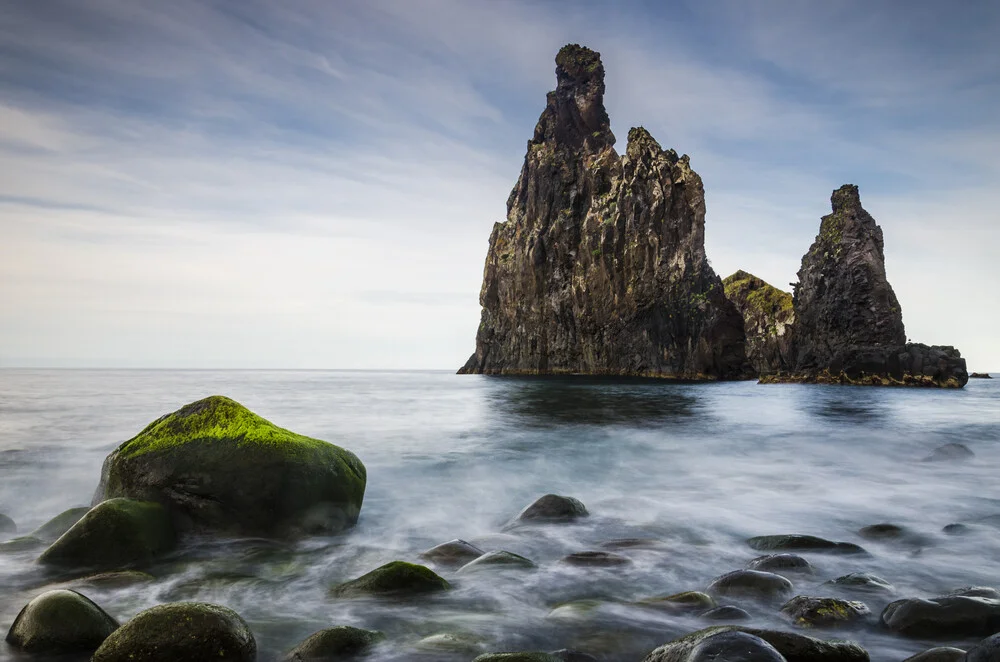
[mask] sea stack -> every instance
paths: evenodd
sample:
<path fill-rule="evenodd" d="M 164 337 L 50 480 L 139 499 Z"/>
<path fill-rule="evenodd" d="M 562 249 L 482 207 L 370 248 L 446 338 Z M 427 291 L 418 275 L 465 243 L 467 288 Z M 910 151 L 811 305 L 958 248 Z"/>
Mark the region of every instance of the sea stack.
<path fill-rule="evenodd" d="M 763 379 L 767 381 L 806 381 L 887 385 L 914 385 L 961 387 L 968 381 L 965 361 L 955 348 L 907 343 L 900 305 L 887 279 L 885 268 L 883 232 L 871 215 L 862 207 L 857 186 L 847 184 L 832 193 L 832 213 L 823 217 L 819 233 L 810 249 L 803 257 L 793 298 L 795 359 L 788 375 Z"/>
<path fill-rule="evenodd" d="M 695 380 L 733 379 L 748 376 L 743 321 L 738 309 L 725 297 L 721 281 L 709 264 L 704 251 L 705 204 L 702 180 L 690 166 L 689 158 L 662 148 L 643 127 L 630 129 L 625 154 L 619 157 L 604 104 L 604 70 L 599 53 L 575 44 L 562 47 L 556 58 L 557 89 L 550 94 L 528 146 L 520 176 L 508 199 L 506 221 L 495 225 L 490 237 L 480 301 L 483 309 L 474 353 L 460 372 L 490 374 L 597 374 L 648 376 Z"/>
<path fill-rule="evenodd" d="M 767 375 L 789 371 L 795 363 L 793 330 L 795 319 L 792 295 L 775 287 L 750 273 L 740 270 L 723 280 L 726 296 L 732 301 L 743 316 L 746 335 L 746 347 L 747 357 L 758 375 Z"/>

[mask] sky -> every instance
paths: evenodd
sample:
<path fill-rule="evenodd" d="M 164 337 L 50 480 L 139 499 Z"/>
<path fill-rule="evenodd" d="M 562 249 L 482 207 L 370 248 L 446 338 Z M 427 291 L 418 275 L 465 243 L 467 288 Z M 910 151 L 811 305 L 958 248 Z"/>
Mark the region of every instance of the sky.
<path fill-rule="evenodd" d="M 720 277 L 743 268 L 787 290 L 829 207 L 830 192 L 844 183 L 859 184 L 864 205 L 885 231 L 887 272 L 902 306 L 908 336 L 915 341 L 958 346 L 972 369 L 1000 369 L 1000 259 L 1000 2 L 819 2 L 765 0 L 554 2 L 519 0 L 170 0 L 11 1 L 0 4 L 0 366 L 223 368 L 457 369 L 474 350 L 482 272 L 492 225 L 501 220 L 547 91 L 555 87 L 554 55 L 567 42 L 599 50 L 606 68 L 606 103 L 621 153 L 630 126 L 644 125 L 662 145 L 689 154 L 707 189 L 707 254 Z"/>

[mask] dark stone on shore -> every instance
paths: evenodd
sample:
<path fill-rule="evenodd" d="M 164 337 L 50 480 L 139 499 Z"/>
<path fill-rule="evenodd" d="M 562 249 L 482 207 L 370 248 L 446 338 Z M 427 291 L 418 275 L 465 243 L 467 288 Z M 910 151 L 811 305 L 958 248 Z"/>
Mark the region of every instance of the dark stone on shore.
<path fill-rule="evenodd" d="M 595 551 L 586 551 L 572 554 L 562 558 L 561 561 L 569 565 L 589 567 L 618 567 L 631 564 L 633 562 L 626 557 L 609 552 Z"/>
<path fill-rule="evenodd" d="M 543 652 L 506 652 L 502 653 L 490 653 L 481 655 L 475 658 L 472 662 L 562 662 L 562 658 L 557 657 L 551 654 Z"/>
<path fill-rule="evenodd" d="M 91 507 L 77 507 L 66 510 L 53 518 L 35 530 L 31 535 L 47 543 L 53 542 L 64 534 L 84 516 L 88 513 Z"/>
<path fill-rule="evenodd" d="M 982 373 L 974 372 L 969 375 L 969 379 L 992 379 L 992 376 L 988 373 Z"/>
<path fill-rule="evenodd" d="M 45 542 L 33 536 L 23 536 L 10 539 L 0 543 L 0 554 L 9 554 L 38 549 L 45 546 Z"/>
<path fill-rule="evenodd" d="M 711 609 L 716 607 L 716 602 L 710 595 L 697 591 L 688 591 L 667 596 L 644 599 L 635 604 L 643 606 L 677 612 L 697 612 Z"/>
<path fill-rule="evenodd" d="M 331 588 L 329 593 L 335 597 L 388 596 L 408 596 L 438 592 L 451 588 L 449 583 L 425 566 L 399 561 L 395 561 L 384 565 L 360 577 Z"/>
<path fill-rule="evenodd" d="M 286 655 L 283 662 L 314 662 L 352 659 L 367 652 L 378 642 L 385 638 L 381 632 L 368 630 L 347 626 L 337 626 L 319 631 L 310 636 L 298 645 Z"/>
<path fill-rule="evenodd" d="M 881 621 L 892 631 L 908 637 L 925 638 L 931 637 L 950 638 L 966 636 L 987 636 L 1000 631 L 1000 600 L 962 595 L 951 595 L 930 599 L 903 599 L 889 604 L 881 613 Z"/>
<path fill-rule="evenodd" d="M 905 659 L 903 662 L 964 662 L 966 658 L 966 651 L 957 648 L 947 647 L 936 647 L 927 650 Z"/>
<path fill-rule="evenodd" d="M 455 567 L 463 565 L 485 554 L 485 551 L 463 540 L 455 539 L 436 546 L 421 554 L 421 559 L 446 567 Z"/>
<path fill-rule="evenodd" d="M 514 553 L 503 550 L 496 550 L 483 555 L 460 568 L 457 572 L 462 573 L 472 572 L 489 568 L 498 568 L 533 569 L 537 567 L 535 563 L 524 557 Z"/>
<path fill-rule="evenodd" d="M 835 586 L 846 590 L 850 590 L 868 593 L 890 594 L 895 592 L 895 588 L 887 581 L 873 574 L 867 573 L 851 573 L 826 582 L 825 584 Z"/>
<path fill-rule="evenodd" d="M 723 632 L 742 632 L 758 637 L 772 646 L 788 662 L 869 662 L 868 653 L 856 643 L 841 641 L 825 641 L 795 633 L 760 629 L 734 625 L 724 625 L 709 628 L 689 634 L 674 640 L 655 650 L 646 657 L 643 662 L 686 662 L 688 653 L 700 643 L 710 637 Z M 718 662 L 729 659 L 721 657 Z"/>
<path fill-rule="evenodd" d="M 562 650 L 552 651 L 550 655 L 564 662 L 599 662 L 597 657 L 578 651 L 566 649 L 560 649 Z"/>
<path fill-rule="evenodd" d="M 752 618 L 751 614 L 741 608 L 728 605 L 724 605 L 711 609 L 701 614 L 701 618 L 706 620 L 723 621 L 737 621 L 748 620 Z"/>
<path fill-rule="evenodd" d="M 157 503 L 115 498 L 101 503 L 94 507 L 42 553 L 38 560 L 40 564 L 72 569 L 120 570 L 149 564 L 159 555 L 173 548 L 176 538 L 169 514 L 163 506 Z"/>
<path fill-rule="evenodd" d="M 970 460 L 975 457 L 975 453 L 965 445 L 960 443 L 948 443 L 937 448 L 929 455 L 922 459 L 925 462 L 949 462 Z"/>
<path fill-rule="evenodd" d="M 963 662 L 1000 662 L 1000 633 L 996 633 L 980 642 L 968 650 Z"/>
<path fill-rule="evenodd" d="M 119 627 L 118 622 L 87 597 L 75 591 L 63 589 L 57 589 L 42 594 L 30 601 L 19 613 L 7 634 L 6 641 L 12 646 L 29 653 L 54 654 L 89 652 L 96 650 L 109 635 Z"/>
<path fill-rule="evenodd" d="M 793 591 L 793 584 L 786 578 L 773 573 L 745 569 L 731 572 L 716 578 L 708 587 L 707 592 L 714 595 L 725 596 L 737 596 L 763 598 L 771 599 L 785 596 Z"/>
<path fill-rule="evenodd" d="M 835 627 L 855 623 L 868 617 L 871 613 L 870 609 L 862 602 L 841 600 L 836 598 L 820 597 L 796 596 L 781 607 L 781 612 L 791 618 L 796 625 L 803 627 Z"/>
<path fill-rule="evenodd" d="M 809 535 L 789 534 L 787 535 L 773 535 L 753 537 L 747 540 L 748 545 L 757 551 L 774 552 L 828 552 L 844 554 L 867 554 L 866 550 L 856 544 L 845 542 L 836 542 Z"/>
<path fill-rule="evenodd" d="M 257 654 L 256 642 L 248 625 L 237 613 L 225 607 L 207 603 L 182 602 L 160 605 L 141 612 L 110 635 L 93 655 L 92 662 L 175 662 L 185 661 L 255 662 Z"/>
<path fill-rule="evenodd" d="M 812 565 L 804 558 L 796 554 L 788 553 L 779 553 L 758 557 L 750 561 L 746 565 L 746 569 L 768 572 L 772 572 L 777 574 L 786 573 L 799 573 L 810 574 L 814 571 Z"/>
<path fill-rule="evenodd" d="M 13 534 L 17 532 L 17 526 L 13 519 L 4 514 L 0 513 L 0 535 Z"/>
<path fill-rule="evenodd" d="M 582 502 L 572 497 L 561 496 L 553 494 L 548 494 L 541 497 L 521 511 L 515 519 L 521 522 L 568 522 L 590 515 Z"/>
<path fill-rule="evenodd" d="M 336 533 L 355 524 L 361 508 L 366 484 L 366 467 L 348 450 L 280 428 L 224 396 L 211 396 L 159 418 L 110 454 L 105 460 L 94 503 L 110 498 L 123 497 L 159 502 L 167 507 L 179 532 L 192 531 L 214 535 L 253 536 L 272 538 L 293 538 L 305 535 Z"/>

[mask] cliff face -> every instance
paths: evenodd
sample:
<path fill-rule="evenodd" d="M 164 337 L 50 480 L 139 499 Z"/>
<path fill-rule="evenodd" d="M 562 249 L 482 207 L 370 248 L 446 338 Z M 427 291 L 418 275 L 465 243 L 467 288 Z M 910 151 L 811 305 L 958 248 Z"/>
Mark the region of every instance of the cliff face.
<path fill-rule="evenodd" d="M 833 192 L 831 200 L 833 213 L 823 217 L 819 234 L 809 251 L 803 257 L 793 298 L 795 359 L 791 378 L 771 380 L 812 381 L 847 383 L 902 384 L 961 387 L 968 381 L 965 361 L 953 347 L 907 344 L 900 305 L 886 277 L 882 230 L 862 207 L 857 186 L 845 185 Z"/>
<path fill-rule="evenodd" d="M 734 303 L 743 317 L 746 335 L 746 354 L 755 371 L 760 375 L 791 371 L 795 364 L 793 333 L 795 318 L 792 295 L 776 288 L 753 275 L 741 270 L 723 280 L 726 297 Z"/>
<path fill-rule="evenodd" d="M 663 149 L 644 128 L 631 128 L 624 156 L 618 157 L 604 104 L 604 71 L 599 54 L 575 44 L 562 48 L 556 58 L 557 89 L 547 95 L 547 103 L 528 146 L 520 176 L 507 202 L 507 221 L 493 226 L 480 298 L 483 309 L 474 354 L 460 372 L 496 374 L 574 373 L 655 376 L 688 379 L 742 378 L 747 372 L 742 317 L 724 295 L 722 282 L 709 265 L 704 252 L 705 201 L 701 178 L 691 169 L 688 157 Z"/>

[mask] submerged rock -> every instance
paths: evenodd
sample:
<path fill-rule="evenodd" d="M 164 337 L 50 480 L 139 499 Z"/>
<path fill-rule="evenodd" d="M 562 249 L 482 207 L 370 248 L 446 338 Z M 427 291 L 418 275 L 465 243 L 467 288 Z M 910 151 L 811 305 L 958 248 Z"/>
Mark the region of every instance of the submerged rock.
<path fill-rule="evenodd" d="M 368 630 L 347 626 L 336 626 L 315 633 L 307 638 L 286 655 L 283 662 L 299 662 L 350 659 L 367 652 L 378 642 L 385 638 L 381 632 Z"/>
<path fill-rule="evenodd" d="M 959 461 L 970 460 L 975 457 L 975 453 L 965 445 L 960 443 L 948 443 L 937 448 L 922 460 L 926 462 Z"/>
<path fill-rule="evenodd" d="M 890 594 L 895 592 L 895 589 L 891 583 L 873 574 L 867 573 L 851 573 L 826 582 L 826 585 L 836 586 L 844 589 L 876 594 Z"/>
<path fill-rule="evenodd" d="M 985 639 L 969 649 L 964 659 L 964 662 L 1000 662 L 1000 632 Z"/>
<path fill-rule="evenodd" d="M 901 635 L 922 638 L 933 637 L 987 636 L 1000 631 L 1000 600 L 962 595 L 951 595 L 930 599 L 903 599 L 889 604 L 881 613 L 881 621 L 891 630 Z"/>
<path fill-rule="evenodd" d="M 753 549 L 760 551 L 783 552 L 798 552 L 802 551 L 821 552 L 829 552 L 847 554 L 867 554 L 866 550 L 856 544 L 844 542 L 836 542 L 809 535 L 788 534 L 790 535 L 777 535 L 759 536 L 748 539 L 747 544 Z"/>
<path fill-rule="evenodd" d="M 895 540 L 912 535 L 908 530 L 898 525 L 887 523 L 882 523 L 863 527 L 858 531 L 858 535 L 867 540 Z"/>
<path fill-rule="evenodd" d="M 480 651 L 483 647 L 483 641 L 480 637 L 463 633 L 439 633 L 422 638 L 416 644 L 416 648 L 427 651 L 433 651 L 447 654 L 462 653 L 474 653 Z"/>
<path fill-rule="evenodd" d="M 30 653 L 59 654 L 95 651 L 107 637 L 119 627 L 118 622 L 88 598 L 74 590 L 56 589 L 42 594 L 30 601 L 18 614 L 5 639 L 11 646 Z"/>
<path fill-rule="evenodd" d="M 552 494 L 548 494 L 541 497 L 518 514 L 515 520 L 521 522 L 568 522 L 590 515 L 582 502 L 575 498 Z"/>
<path fill-rule="evenodd" d="M 793 341 L 793 332 L 795 318 L 792 295 L 776 288 L 752 274 L 740 270 L 723 280 L 725 294 L 736 306 L 743 318 L 746 334 L 746 355 L 758 375 L 765 375 L 792 370 L 795 361 Z"/>
<path fill-rule="evenodd" d="M 737 378 L 748 375 L 742 317 L 724 293 L 722 282 L 710 266 L 704 250 L 705 202 L 702 180 L 691 168 L 689 158 L 662 148 L 643 127 L 630 129 L 626 153 L 619 158 L 604 103 L 604 68 L 598 53 L 575 44 L 562 47 L 556 58 L 557 89 L 550 93 L 527 150 L 521 174 L 507 202 L 507 221 L 493 226 L 480 296 L 483 311 L 474 353 L 460 372 L 492 374 L 590 374 L 635 375 L 699 380 Z"/>
<path fill-rule="evenodd" d="M 710 595 L 697 591 L 688 591 L 662 597 L 649 598 L 641 600 L 637 604 L 643 606 L 664 609 L 671 611 L 698 612 L 711 609 L 716 607 L 716 602 Z"/>
<path fill-rule="evenodd" d="M 810 249 L 803 257 L 793 295 L 795 362 L 790 375 L 769 377 L 761 381 L 799 381 L 829 383 L 963 387 L 968 379 L 965 361 L 954 347 L 907 343 L 900 305 L 886 277 L 883 232 L 869 213 L 862 207 L 857 186 L 844 185 L 831 194 L 832 213 L 822 218 L 820 231 Z"/>
<path fill-rule="evenodd" d="M 13 534 L 17 532 L 17 526 L 13 519 L 4 514 L 0 513 L 0 535 L 9 534 Z"/>
<path fill-rule="evenodd" d="M 113 590 L 130 587 L 155 581 L 155 577 L 149 573 L 138 571 L 119 571 L 102 573 L 88 576 L 73 582 L 74 586 L 104 590 Z"/>
<path fill-rule="evenodd" d="M 34 531 L 31 535 L 34 537 L 47 543 L 53 542 L 61 536 L 82 518 L 90 509 L 90 507 L 76 507 L 67 510 L 54 517 Z"/>
<path fill-rule="evenodd" d="M 784 573 L 797 573 L 810 574 L 814 571 L 812 565 L 804 558 L 796 554 L 788 553 L 779 553 L 758 557 L 747 563 L 746 568 L 751 570 L 755 570 L 779 574 Z"/>
<path fill-rule="evenodd" d="M 902 662 L 963 662 L 966 658 L 966 651 L 957 648 L 947 647 L 937 647 L 926 650 L 908 658 Z"/>
<path fill-rule="evenodd" d="M 45 546 L 45 542 L 33 536 L 22 536 L 9 539 L 0 544 L 0 554 L 10 554 L 37 549 L 41 547 Z"/>
<path fill-rule="evenodd" d="M 281 537 L 337 532 L 356 523 L 361 507 L 366 483 L 366 468 L 354 454 L 335 445 L 281 429 L 227 397 L 213 396 L 188 405 L 151 423 L 138 435 L 122 444 L 106 458 L 94 503 L 110 497 L 125 497 L 155 501 L 166 504 L 180 529 L 222 534 L 270 537 Z"/>
<path fill-rule="evenodd" d="M 517 554 L 503 550 L 496 550 L 483 555 L 467 564 L 459 569 L 457 573 L 467 573 L 493 567 L 502 567 L 526 569 L 533 569 L 538 566 L 530 560 Z"/>
<path fill-rule="evenodd" d="M 716 621 L 737 621 L 748 620 L 752 618 L 751 614 L 741 608 L 729 605 L 724 605 L 709 610 L 700 615 L 702 619 Z"/>
<path fill-rule="evenodd" d="M 590 567 L 618 567 L 631 564 L 633 562 L 627 557 L 609 552 L 599 551 L 587 551 L 571 554 L 566 556 L 561 559 L 562 562 L 570 565 Z"/>
<path fill-rule="evenodd" d="M 421 558 L 436 564 L 447 567 L 461 566 L 483 555 L 485 551 L 463 540 L 455 539 L 432 548 L 421 554 Z"/>
<path fill-rule="evenodd" d="M 792 592 L 793 586 L 789 580 L 777 574 L 753 570 L 737 570 L 716 578 L 708 587 L 708 593 L 723 596 L 740 596 L 762 598 L 773 598 L 780 597 Z"/>
<path fill-rule="evenodd" d="M 216 660 L 220 662 L 255 662 L 257 653 L 256 642 L 248 625 L 237 613 L 225 607 L 207 603 L 181 602 L 157 606 L 141 612 L 109 636 L 93 655 L 92 662 L 178 662 L 182 660 Z"/>
<path fill-rule="evenodd" d="M 84 568 L 116 570 L 149 564 L 159 555 L 173 548 L 176 541 L 175 533 L 167 510 L 158 503 L 121 498 L 115 498 L 99 503 L 42 553 L 38 560 L 41 564 L 66 568 L 80 569 Z"/>
<path fill-rule="evenodd" d="M 329 591 L 335 597 L 386 596 L 406 596 L 431 593 L 450 589 L 450 584 L 427 567 L 401 561 L 395 561 L 384 565 L 358 578 L 336 586 Z"/>
<path fill-rule="evenodd" d="M 791 618 L 795 624 L 804 627 L 832 627 L 851 624 L 863 619 L 870 615 L 871 611 L 863 602 L 842 600 L 835 598 L 796 596 L 781 607 L 781 612 Z"/>
<path fill-rule="evenodd" d="M 721 633 L 728 632 L 740 632 L 760 638 L 771 646 L 788 662 L 869 662 L 868 653 L 856 643 L 843 641 L 825 641 L 795 633 L 767 630 L 730 625 L 712 627 L 683 636 L 655 650 L 645 658 L 643 662 L 686 662 L 691 651 L 702 642 Z M 733 659 L 728 657 L 721 657 L 719 661 Z"/>

